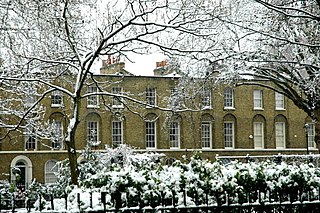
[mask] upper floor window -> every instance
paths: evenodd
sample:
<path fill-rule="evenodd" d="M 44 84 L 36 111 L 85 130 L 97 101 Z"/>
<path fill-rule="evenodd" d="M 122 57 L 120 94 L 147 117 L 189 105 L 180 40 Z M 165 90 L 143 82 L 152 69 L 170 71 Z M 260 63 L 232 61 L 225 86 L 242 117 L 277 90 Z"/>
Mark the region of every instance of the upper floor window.
<path fill-rule="evenodd" d="M 276 92 L 275 93 L 275 106 L 276 110 L 284 110 L 285 108 L 285 104 L 284 95 L 280 93 Z"/>
<path fill-rule="evenodd" d="M 262 90 L 254 90 L 253 93 L 254 105 L 254 109 L 263 109 L 263 95 Z"/>
<path fill-rule="evenodd" d="M 90 108 L 94 108 L 98 107 L 99 103 L 98 95 L 91 95 L 87 97 L 87 107 Z M 96 86 L 92 85 L 93 86 L 88 86 L 88 90 L 86 91 L 90 94 L 91 93 L 97 93 L 98 90 Z"/>
<path fill-rule="evenodd" d="M 62 123 L 63 122 L 54 120 L 52 126 L 53 127 L 51 135 L 51 143 L 52 149 L 62 149 L 63 147 L 63 128 Z"/>
<path fill-rule="evenodd" d="M 204 89 L 206 88 L 202 89 L 201 96 L 201 107 L 202 109 L 211 108 L 211 104 L 212 100 L 211 91 L 210 89 Z"/>
<path fill-rule="evenodd" d="M 148 88 L 150 87 L 146 88 L 146 103 L 152 106 L 156 106 L 156 89 L 154 88 Z"/>
<path fill-rule="evenodd" d="M 33 127 L 29 124 L 27 124 L 25 131 L 25 149 L 28 150 L 35 150 L 36 148 L 36 143 L 37 143 L 35 131 Z"/>
<path fill-rule="evenodd" d="M 286 143 L 285 131 L 286 133 L 285 126 L 285 122 L 276 122 L 275 124 L 275 128 L 276 144 L 276 148 L 285 148 L 286 146 L 285 141 Z"/>
<path fill-rule="evenodd" d="M 315 124 L 313 123 L 307 123 L 308 127 L 307 125 L 307 133 L 308 147 L 311 148 L 316 148 L 315 137 Z"/>
<path fill-rule="evenodd" d="M 31 87 L 27 87 L 26 90 L 26 96 L 24 100 L 24 103 L 25 107 L 30 107 L 37 101 L 36 97 L 37 93 L 36 95 L 36 89 L 34 87 L 30 86 Z"/>
<path fill-rule="evenodd" d="M 234 108 L 234 90 L 230 88 L 226 88 L 224 91 L 224 107 L 225 109 L 232 108 L 230 109 Z"/>
<path fill-rule="evenodd" d="M 147 121 L 145 122 L 146 134 L 146 148 L 156 148 L 156 125 L 155 121 Z"/>
<path fill-rule="evenodd" d="M 201 125 L 201 138 L 202 148 L 211 148 L 212 139 L 211 122 L 202 122 Z"/>
<path fill-rule="evenodd" d="M 51 98 L 51 107 L 61 107 L 63 104 L 63 96 L 61 92 L 62 91 L 56 90 L 55 89 L 52 93 Z"/>
<path fill-rule="evenodd" d="M 254 146 L 257 150 L 258 149 L 264 148 L 264 127 L 263 122 L 254 122 L 253 124 L 253 128 L 254 136 L 253 134 Z"/>
<path fill-rule="evenodd" d="M 178 90 L 176 88 L 172 88 L 170 91 L 170 106 L 174 108 L 179 108 L 180 106 L 181 94 L 179 94 Z"/>
<path fill-rule="evenodd" d="M 169 138 L 170 148 L 179 148 L 180 146 L 180 127 L 179 122 L 175 121 L 174 122 L 170 122 L 169 131 Z"/>
<path fill-rule="evenodd" d="M 58 172 L 58 167 L 56 165 L 57 162 L 53 160 L 50 160 L 46 162 L 45 167 L 45 183 L 48 184 L 54 183 L 57 182 L 58 178 L 58 177 L 54 174 Z"/>
<path fill-rule="evenodd" d="M 123 144 L 123 125 L 122 121 L 112 121 L 112 144 L 115 146 L 119 146 L 117 145 Z"/>
<path fill-rule="evenodd" d="M 112 102 L 112 107 L 117 108 L 122 108 L 123 106 L 123 98 L 118 96 L 118 95 L 122 95 L 123 93 L 122 88 L 120 87 L 113 87 L 112 89 L 112 93 L 114 94 Z"/>
<path fill-rule="evenodd" d="M 225 121 L 224 124 L 224 140 L 225 148 L 234 148 L 234 122 L 230 121 Z"/>
<path fill-rule="evenodd" d="M 96 121 L 88 121 L 87 124 L 87 141 L 90 145 L 95 146 L 99 145 L 99 139 L 98 134 L 99 136 L 98 127 L 98 122 Z"/>

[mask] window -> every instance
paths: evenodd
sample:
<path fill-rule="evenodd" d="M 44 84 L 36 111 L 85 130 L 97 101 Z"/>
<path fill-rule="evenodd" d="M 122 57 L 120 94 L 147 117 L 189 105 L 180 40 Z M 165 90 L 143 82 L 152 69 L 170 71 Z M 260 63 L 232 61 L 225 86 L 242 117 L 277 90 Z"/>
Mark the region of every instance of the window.
<path fill-rule="evenodd" d="M 224 91 L 224 108 L 232 108 L 230 109 L 234 108 L 234 94 L 233 89 L 229 88 L 226 88 Z"/>
<path fill-rule="evenodd" d="M 211 123 L 209 122 L 202 122 L 201 125 L 201 136 L 202 148 L 211 148 L 212 134 L 211 127 Z"/>
<path fill-rule="evenodd" d="M 202 91 L 201 96 L 201 105 L 202 109 L 211 108 L 211 104 L 212 100 L 211 95 L 211 90 L 209 89 L 205 89 L 205 87 Z"/>
<path fill-rule="evenodd" d="M 254 90 L 253 93 L 254 105 L 254 109 L 263 109 L 263 103 L 262 90 Z"/>
<path fill-rule="evenodd" d="M 63 96 L 61 92 L 62 91 L 56 90 L 55 89 L 52 93 L 51 98 L 51 106 L 54 107 L 61 107 L 63 104 Z"/>
<path fill-rule="evenodd" d="M 149 88 L 149 86 L 146 90 L 146 103 L 152 106 L 156 106 L 156 89 L 154 88 Z"/>
<path fill-rule="evenodd" d="M 264 148 L 264 126 L 262 122 L 255 122 L 253 123 L 254 133 L 254 146 L 257 150 L 258 149 Z"/>
<path fill-rule="evenodd" d="M 154 121 L 146 121 L 146 148 L 156 148 L 156 125 Z"/>
<path fill-rule="evenodd" d="M 174 108 L 179 108 L 180 106 L 180 97 L 178 93 L 178 90 L 174 88 L 173 87 L 170 91 L 170 106 Z"/>
<path fill-rule="evenodd" d="M 275 93 L 275 103 L 276 107 L 275 105 L 276 110 L 283 110 L 285 109 L 284 96 L 283 94 L 276 92 Z"/>
<path fill-rule="evenodd" d="M 276 122 L 275 125 L 276 144 L 276 148 L 285 148 L 285 123 L 283 122 Z"/>
<path fill-rule="evenodd" d="M 234 123 L 232 122 L 224 122 L 224 138 L 225 148 L 234 148 Z"/>
<path fill-rule="evenodd" d="M 36 138 L 34 130 L 32 126 L 28 124 L 26 127 L 25 138 L 25 149 L 30 150 L 35 150 L 36 148 Z"/>
<path fill-rule="evenodd" d="M 180 127 L 179 122 L 170 122 L 169 131 L 169 136 L 170 148 L 179 148 L 180 146 Z"/>
<path fill-rule="evenodd" d="M 114 146 L 117 146 L 123 143 L 123 125 L 121 121 L 112 121 L 112 142 Z"/>
<path fill-rule="evenodd" d="M 51 143 L 52 149 L 62 149 L 63 147 L 63 129 L 62 122 L 60 121 L 53 121 L 53 126 L 51 138 Z"/>
<path fill-rule="evenodd" d="M 25 92 L 26 96 L 24 100 L 24 106 L 26 107 L 30 107 L 37 101 L 36 97 L 37 93 L 35 87 L 33 86 L 28 86 L 25 88 Z"/>
<path fill-rule="evenodd" d="M 88 121 L 87 124 L 87 140 L 90 145 L 95 146 L 99 145 L 98 134 L 98 122 L 96 121 Z"/>
<path fill-rule="evenodd" d="M 117 108 L 122 108 L 123 106 L 123 99 L 122 97 L 118 97 L 117 95 L 122 95 L 122 88 L 120 87 L 113 87 L 112 89 L 112 93 L 116 95 L 115 97 L 114 95 L 112 103 L 112 107 Z"/>
<path fill-rule="evenodd" d="M 48 184 L 54 183 L 57 182 L 58 178 L 55 174 L 57 171 L 58 173 L 58 169 L 56 165 L 56 161 L 52 160 L 50 160 L 46 162 L 45 167 L 45 183 Z"/>
<path fill-rule="evenodd" d="M 98 101 L 98 95 L 91 95 L 87 97 L 87 107 L 90 108 L 94 108 L 98 107 L 99 102 Z M 86 91 L 90 94 L 91 93 L 97 93 L 97 91 L 98 91 L 96 86 L 88 86 L 88 91 Z"/>
<path fill-rule="evenodd" d="M 314 123 L 308 123 L 308 129 L 307 133 L 308 143 L 308 147 L 311 148 L 316 148 L 315 137 L 315 127 Z"/>

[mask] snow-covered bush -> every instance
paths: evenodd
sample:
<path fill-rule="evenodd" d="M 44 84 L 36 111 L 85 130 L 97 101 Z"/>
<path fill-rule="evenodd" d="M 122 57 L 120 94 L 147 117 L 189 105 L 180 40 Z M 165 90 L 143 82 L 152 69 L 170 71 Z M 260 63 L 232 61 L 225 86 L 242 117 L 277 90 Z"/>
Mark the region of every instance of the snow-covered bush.
<path fill-rule="evenodd" d="M 187 162 L 177 161 L 170 165 L 162 165 L 159 160 L 160 156 L 156 154 L 137 154 L 127 147 L 120 147 L 116 149 L 107 149 L 105 153 L 86 152 L 83 163 L 79 166 L 80 172 L 79 187 L 69 186 L 64 188 L 64 192 L 68 194 L 68 208 L 76 208 L 86 210 L 90 209 L 88 198 L 94 194 L 98 197 L 95 209 L 103 208 L 101 195 L 102 191 L 106 196 L 105 203 L 106 207 L 137 207 L 167 205 L 190 205 L 236 203 L 257 202 L 260 196 L 265 201 L 292 200 L 290 201 L 305 200 L 307 192 L 310 199 L 317 198 L 320 186 L 320 170 L 309 163 L 289 164 L 282 162 L 265 161 L 260 163 L 252 162 L 243 163 L 236 160 L 224 166 L 219 160 L 212 162 L 200 159 L 201 153 L 196 154 Z M 62 167 L 61 181 L 68 178 L 62 176 L 68 174 Z M 79 192 L 81 196 L 81 203 L 76 199 Z"/>

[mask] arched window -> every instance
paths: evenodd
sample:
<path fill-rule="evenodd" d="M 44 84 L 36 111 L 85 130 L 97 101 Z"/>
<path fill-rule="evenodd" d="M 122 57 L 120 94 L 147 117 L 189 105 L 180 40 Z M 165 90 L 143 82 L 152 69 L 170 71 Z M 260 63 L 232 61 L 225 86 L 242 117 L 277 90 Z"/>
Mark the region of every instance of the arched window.
<path fill-rule="evenodd" d="M 57 171 L 58 173 L 58 169 L 56 165 L 57 161 L 53 160 L 50 160 L 46 162 L 45 167 L 45 183 L 48 184 L 55 183 L 58 179 L 55 174 Z"/>
<path fill-rule="evenodd" d="M 169 142 L 170 148 L 180 148 L 180 122 L 181 118 L 178 116 L 174 116 L 170 119 L 169 124 Z"/>
<path fill-rule="evenodd" d="M 275 135 L 276 147 L 277 149 L 281 149 L 286 148 L 286 126 L 287 120 L 283 115 L 279 115 L 275 117 Z"/>
<path fill-rule="evenodd" d="M 231 149 L 235 148 L 235 144 L 236 126 L 236 119 L 233 115 L 229 114 L 224 117 L 224 137 L 224 146 L 227 150 L 228 149 L 232 148 Z"/>
<path fill-rule="evenodd" d="M 97 146 L 101 143 L 100 138 L 100 132 L 101 126 L 100 128 L 101 121 L 100 123 L 101 119 L 100 116 L 96 113 L 91 113 L 86 116 L 87 123 L 87 142 L 92 146 Z"/>
<path fill-rule="evenodd" d="M 256 115 L 253 119 L 253 134 L 254 148 L 257 149 L 263 149 L 264 147 L 265 125 L 265 118 L 261 115 Z"/>
<path fill-rule="evenodd" d="M 203 114 L 201 120 L 201 145 L 203 149 L 208 148 L 212 148 L 212 129 L 213 117 L 209 114 Z"/>
<path fill-rule="evenodd" d="M 157 146 L 156 122 L 158 117 L 156 114 L 152 113 L 148 114 L 147 115 L 145 118 L 145 124 L 146 148 L 156 148 Z"/>

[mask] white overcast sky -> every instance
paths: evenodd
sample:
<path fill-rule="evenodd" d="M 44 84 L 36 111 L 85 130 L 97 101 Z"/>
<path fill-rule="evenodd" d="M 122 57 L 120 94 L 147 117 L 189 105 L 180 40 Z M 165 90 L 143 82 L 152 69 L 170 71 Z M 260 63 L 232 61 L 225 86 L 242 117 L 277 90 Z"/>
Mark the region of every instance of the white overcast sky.
<path fill-rule="evenodd" d="M 135 75 L 148 76 L 153 76 L 153 71 L 156 67 L 156 62 L 159 62 L 166 59 L 166 58 L 163 54 L 159 53 L 152 53 L 154 54 L 146 55 L 141 55 L 135 54 L 137 55 L 130 56 L 130 59 L 134 61 L 134 63 L 132 63 L 128 61 L 124 61 L 124 59 L 120 59 L 120 62 L 125 62 L 125 69 Z M 94 69 L 95 69 L 98 73 L 102 65 L 102 61 L 98 61 L 96 64 Z"/>

